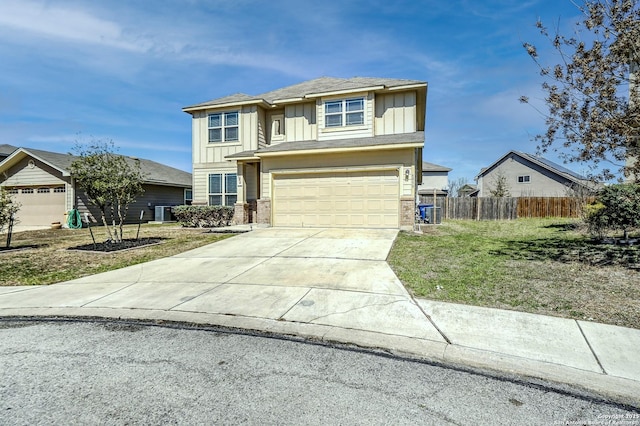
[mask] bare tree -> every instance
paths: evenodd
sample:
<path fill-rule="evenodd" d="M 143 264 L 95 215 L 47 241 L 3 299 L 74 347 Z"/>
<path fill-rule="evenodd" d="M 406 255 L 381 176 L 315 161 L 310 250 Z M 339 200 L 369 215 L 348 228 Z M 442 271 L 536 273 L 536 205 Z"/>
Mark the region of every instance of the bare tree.
<path fill-rule="evenodd" d="M 637 83 L 638 62 L 640 58 L 640 0 L 585 0 L 578 8 L 584 16 L 576 27 L 575 34 L 569 37 L 559 34 L 557 29 L 552 32 L 539 21 L 536 26 L 559 55 L 559 64 L 548 66 L 541 61 L 536 46 L 529 43 L 523 43 L 524 48 L 539 67 L 540 73 L 545 79 L 542 86 L 548 111 L 541 113 L 545 116 L 547 129 L 545 133 L 536 136 L 539 151 L 543 153 L 553 147 L 554 151 L 562 148 L 561 156 L 567 162 L 584 162 L 590 165 L 592 177 L 607 180 L 613 178 L 615 172 L 620 171 L 626 176 L 640 179 L 640 161 L 629 161 L 640 157 L 638 131 L 640 123 L 640 87 Z M 602 162 L 614 164 L 615 169 L 604 168 L 599 171 L 594 171 Z M 530 98 L 522 95 L 521 102 L 528 103 Z"/>
<path fill-rule="evenodd" d="M 448 195 L 450 197 L 462 197 L 464 194 L 459 191 L 471 180 L 461 177 L 449 182 Z"/>
<path fill-rule="evenodd" d="M 123 236 L 123 226 L 128 210 L 129 204 L 135 201 L 135 197 L 143 193 L 142 185 L 144 177 L 140 167 L 139 160 L 128 159 L 121 155 L 116 154 L 113 142 L 94 141 L 87 146 L 79 145 L 75 148 L 79 156 L 71 165 L 71 173 L 79 187 L 83 189 L 90 202 L 99 208 L 101 213 L 101 220 L 111 241 L 122 242 Z M 114 232 L 110 231 L 107 215 L 109 211 Z"/>

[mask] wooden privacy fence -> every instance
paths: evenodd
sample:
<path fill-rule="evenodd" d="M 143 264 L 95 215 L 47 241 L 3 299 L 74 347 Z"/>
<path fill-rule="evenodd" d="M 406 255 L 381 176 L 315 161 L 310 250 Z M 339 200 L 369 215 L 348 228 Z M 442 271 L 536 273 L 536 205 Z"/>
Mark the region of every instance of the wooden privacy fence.
<path fill-rule="evenodd" d="M 594 199 L 589 199 L 569 197 L 505 197 L 501 198 L 485 197 L 480 198 L 474 197 L 465 197 L 461 198 L 438 198 L 435 205 L 441 209 L 443 219 L 499 220 L 510 220 L 520 218 L 562 217 L 573 218 L 579 217 L 585 202 L 592 202 Z"/>

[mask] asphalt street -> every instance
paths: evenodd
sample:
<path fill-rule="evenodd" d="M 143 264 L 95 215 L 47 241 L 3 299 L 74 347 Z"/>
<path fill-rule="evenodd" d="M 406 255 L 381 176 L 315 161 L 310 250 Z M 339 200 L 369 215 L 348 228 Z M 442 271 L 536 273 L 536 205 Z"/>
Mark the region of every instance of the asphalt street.
<path fill-rule="evenodd" d="M 475 425 L 532 424 L 640 424 L 640 411 L 608 403 L 568 388 L 527 383 L 477 372 L 428 364 L 346 346 L 335 347 L 292 340 L 235 333 L 220 329 L 200 329 L 105 321 L 29 321 L 1 320 L 0 330 L 0 425 L 66 424 L 402 424 Z"/>

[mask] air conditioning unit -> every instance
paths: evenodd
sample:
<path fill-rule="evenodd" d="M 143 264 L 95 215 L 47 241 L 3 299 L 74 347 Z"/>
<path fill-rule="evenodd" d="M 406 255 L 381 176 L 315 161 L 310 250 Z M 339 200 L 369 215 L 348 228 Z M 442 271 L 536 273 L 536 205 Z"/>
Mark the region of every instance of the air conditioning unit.
<path fill-rule="evenodd" d="M 172 212 L 172 207 L 170 206 L 155 206 L 155 221 L 158 222 L 164 222 L 173 221 L 174 219 Z"/>

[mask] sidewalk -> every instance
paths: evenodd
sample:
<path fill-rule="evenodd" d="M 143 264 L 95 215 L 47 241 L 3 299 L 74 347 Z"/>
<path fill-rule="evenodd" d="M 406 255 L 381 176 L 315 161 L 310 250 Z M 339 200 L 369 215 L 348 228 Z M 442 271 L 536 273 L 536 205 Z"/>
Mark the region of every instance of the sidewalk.
<path fill-rule="evenodd" d="M 638 357 L 640 330 L 531 314 L 415 299 L 409 295 L 385 261 L 397 232 L 391 230 L 291 229 L 258 229 L 175 256 L 50 286 L 0 287 L 0 316 L 89 317 L 185 322 L 254 330 L 381 349 L 397 354 L 455 366 L 485 369 L 574 386 L 621 403 L 640 407 L 640 364 Z"/>

